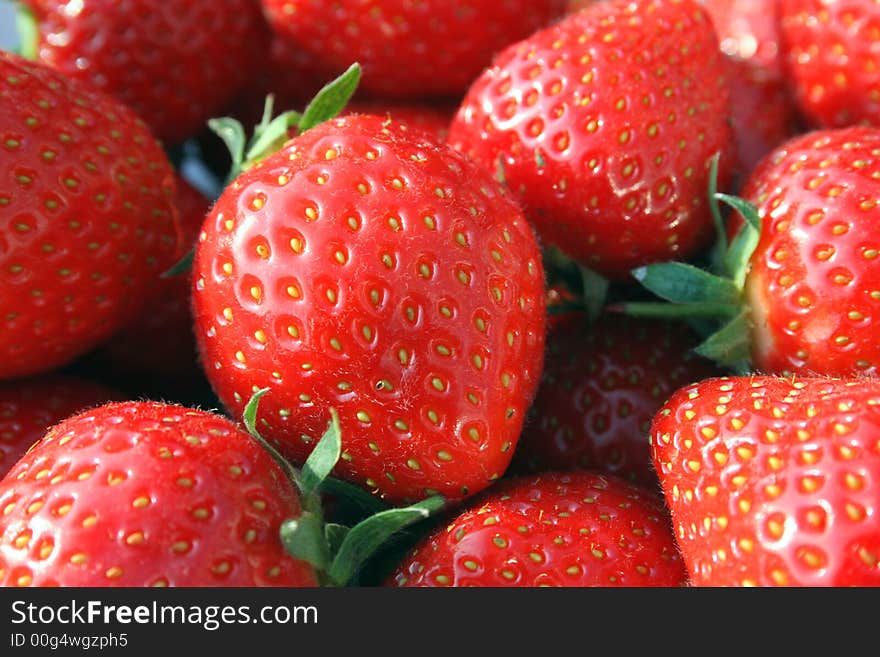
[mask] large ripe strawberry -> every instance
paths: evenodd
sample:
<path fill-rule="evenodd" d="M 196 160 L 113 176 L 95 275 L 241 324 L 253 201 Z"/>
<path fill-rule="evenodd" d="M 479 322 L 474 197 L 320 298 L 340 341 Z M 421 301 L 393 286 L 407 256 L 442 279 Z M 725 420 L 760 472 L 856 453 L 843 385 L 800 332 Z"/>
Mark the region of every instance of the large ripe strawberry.
<path fill-rule="evenodd" d="M 261 16 L 259 0 L 224 0 L 223 4 L 210 0 L 80 0 L 73 4 L 60 0 L 22 0 L 33 15 L 35 43 L 26 43 L 25 48 L 37 59 L 71 77 L 90 82 L 133 108 L 147 123 L 157 137 L 168 143 L 177 143 L 194 134 L 244 87 L 253 70 L 255 44 L 267 41 L 268 30 Z"/>
<path fill-rule="evenodd" d="M 540 376 L 543 359 L 545 316 L 543 267 L 537 240 L 518 206 L 488 172 L 425 134 L 382 116 L 356 115 L 329 121 L 307 130 L 236 178 L 216 202 L 205 223 L 195 255 L 193 298 L 197 338 L 205 371 L 223 404 L 238 418 L 254 389 L 269 388 L 260 411 L 260 430 L 296 462 L 303 462 L 327 422 L 331 406 L 338 411 L 343 434 L 343 454 L 336 473 L 393 502 L 424 497 L 434 491 L 453 499 L 473 494 L 501 476 L 509 462 Z"/>
<path fill-rule="evenodd" d="M 53 427 L 34 450 L 25 455 L 0 483 L 0 584 L 10 586 L 314 586 L 318 582 L 311 566 L 286 554 L 278 533 L 283 521 L 301 515 L 300 495 L 284 471 L 249 434 L 225 418 L 208 412 L 155 402 L 111 403 L 77 415 Z"/>
<path fill-rule="evenodd" d="M 644 268 L 635 274 L 648 287 L 667 300 L 678 302 L 661 314 L 717 316 L 722 322 L 721 329 L 704 343 L 701 353 L 728 364 L 765 373 L 785 373 L 837 375 L 877 375 L 880 371 L 880 347 L 875 326 L 880 308 L 880 245 L 876 228 L 880 212 L 880 128 L 855 127 L 812 132 L 792 139 L 773 151 L 760 163 L 742 190 L 743 198 L 756 207 L 748 209 L 749 221 L 735 213 L 730 224 L 731 233 L 742 226 L 725 259 L 730 277 L 715 276 L 675 263 Z"/>
<path fill-rule="evenodd" d="M 657 481 L 650 455 L 648 437 L 652 418 L 669 396 L 681 386 L 721 373 L 710 361 L 688 353 L 698 344 L 693 333 L 685 324 L 604 314 L 593 322 L 582 312 L 570 312 L 553 318 L 547 336 L 547 353 L 541 383 L 516 450 L 511 470 L 537 472 L 551 470 L 597 469 L 655 488 Z"/>
<path fill-rule="evenodd" d="M 380 97 L 399 98 L 458 97 L 489 63 L 497 51 L 547 25 L 563 12 L 564 0 L 469 0 L 466 4 L 444 0 L 385 0 L 381 3 L 358 0 L 337 0 L 330 6 L 322 0 L 262 0 L 265 13 L 274 30 L 293 47 L 319 56 L 339 72 L 354 62 L 360 62 L 364 69 L 363 90 Z"/>
<path fill-rule="evenodd" d="M 96 382 L 68 375 L 53 374 L 4 383 L 0 387 L 0 480 L 33 444 L 40 440 L 51 426 L 82 410 L 114 400 L 123 400 L 122 393 Z"/>
<path fill-rule="evenodd" d="M 780 14 L 781 53 L 798 106 L 808 122 L 818 128 L 844 127 L 857 124 L 880 125 L 880 58 L 876 46 L 880 17 L 880 5 L 873 0 L 779 0 Z"/>
<path fill-rule="evenodd" d="M 446 524 L 423 539 L 399 564 L 385 584 L 402 587 L 487 587 L 680 586 L 686 584 L 686 575 L 670 527 L 668 513 L 659 497 L 612 475 L 577 472 L 568 474 L 552 473 L 504 480 L 483 493 Z"/>
<path fill-rule="evenodd" d="M 97 359 L 117 374 L 132 376 L 154 375 L 190 377 L 201 374 L 193 332 L 191 304 L 191 287 L 188 275 L 179 275 L 160 280 L 158 287 L 136 319 L 102 346 Z M 175 204 L 179 214 L 184 243 L 194 245 L 211 203 L 207 197 L 179 174 L 176 180 Z"/>
<path fill-rule="evenodd" d="M 880 381 L 873 379 L 789 378 L 756 376 L 711 379 L 678 390 L 656 417 L 652 430 L 653 456 L 671 512 L 677 539 L 693 586 L 880 586 L 880 442 Z"/>
<path fill-rule="evenodd" d="M 177 216 L 173 205 L 174 175 L 166 156 L 143 122 L 121 103 L 50 68 L 0 50 L 0 300 L 0 379 L 24 376 L 57 368 L 107 339 L 136 315 L 162 272 L 179 256 Z"/>
<path fill-rule="evenodd" d="M 692 0 L 612 0 L 592 5 L 506 49 L 472 85 L 452 125 L 448 142 L 501 176 L 522 201 L 527 214 L 545 242 L 557 246 L 571 258 L 609 278 L 625 279 L 633 267 L 674 257 L 686 259 L 704 246 L 711 236 L 711 218 L 705 197 L 711 156 L 722 153 L 722 180 L 727 175 L 734 153 L 724 61 L 708 14 Z"/>

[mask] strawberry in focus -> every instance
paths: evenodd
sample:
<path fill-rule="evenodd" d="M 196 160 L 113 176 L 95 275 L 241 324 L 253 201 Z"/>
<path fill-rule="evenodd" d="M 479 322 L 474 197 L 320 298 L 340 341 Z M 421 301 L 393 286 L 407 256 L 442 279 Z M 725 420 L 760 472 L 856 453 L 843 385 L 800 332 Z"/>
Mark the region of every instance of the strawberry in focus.
<path fill-rule="evenodd" d="M 0 584 L 7 586 L 317 586 L 317 579 L 311 566 L 286 554 L 278 533 L 283 520 L 300 515 L 299 493 L 284 471 L 249 434 L 225 418 L 213 413 L 156 402 L 111 403 L 74 416 L 53 427 L 33 450 L 23 457 L 0 483 Z"/>
<path fill-rule="evenodd" d="M 81 0 L 73 4 L 58 0 L 23 0 L 33 16 L 36 42 L 24 46 L 41 62 L 71 77 L 88 82 L 120 100 L 140 115 L 158 138 L 169 144 L 176 144 L 197 133 L 207 120 L 219 112 L 243 87 L 253 72 L 252 47 L 267 40 L 268 30 L 261 16 L 259 0 L 226 0 L 221 4 L 208 0 Z"/>
<path fill-rule="evenodd" d="M 402 561 L 386 581 L 386 586 L 421 587 L 654 586 L 684 586 L 688 580 L 669 525 L 668 513 L 659 497 L 614 476 L 583 472 L 546 473 L 528 477 L 505 479 L 480 495 L 442 527 L 425 537 Z"/>
<path fill-rule="evenodd" d="M 0 384 L 0 480 L 7 473 L 32 445 L 41 439 L 51 426 L 83 410 L 112 401 L 124 400 L 123 394 L 100 383 L 68 375 L 52 374 Z"/>
<path fill-rule="evenodd" d="M 207 217 L 195 254 L 193 299 L 197 339 L 204 369 L 221 402 L 238 418 L 254 390 L 269 388 L 260 408 L 259 431 L 295 463 L 303 463 L 327 422 L 330 407 L 338 410 L 344 449 L 334 475 L 354 482 L 392 503 L 438 493 L 453 500 L 478 492 L 502 475 L 512 455 L 543 364 L 545 313 L 543 266 L 537 240 L 517 205 L 489 173 L 427 135 L 381 116 L 355 115 L 325 122 L 302 133 L 231 182 Z"/>
<path fill-rule="evenodd" d="M 0 223 L 0 328 L 0 380 L 20 377 L 56 369 L 106 340 L 136 316 L 160 276 L 179 256 L 179 228 L 173 203 L 174 175 L 167 157 L 142 121 L 120 102 L 43 65 L 0 51 Z"/>
<path fill-rule="evenodd" d="M 880 380 L 866 379 L 794 378 L 754 376 L 709 379 L 678 390 L 655 418 L 652 429 L 652 454 L 672 516 L 678 543 L 693 586 L 880 586 L 880 526 L 876 512 L 880 499 L 880 412 Z"/>
<path fill-rule="evenodd" d="M 522 202 L 525 211 L 545 243 L 556 246 L 575 261 L 611 279 L 625 280 L 633 267 L 672 258 L 687 258 L 706 246 L 711 237 L 711 217 L 705 197 L 711 156 L 720 153 L 723 186 L 736 152 L 729 121 L 730 113 L 725 63 L 707 12 L 691 0 L 613 0 L 594 4 L 504 50 L 470 88 L 450 129 L 449 143 L 500 176 Z"/>

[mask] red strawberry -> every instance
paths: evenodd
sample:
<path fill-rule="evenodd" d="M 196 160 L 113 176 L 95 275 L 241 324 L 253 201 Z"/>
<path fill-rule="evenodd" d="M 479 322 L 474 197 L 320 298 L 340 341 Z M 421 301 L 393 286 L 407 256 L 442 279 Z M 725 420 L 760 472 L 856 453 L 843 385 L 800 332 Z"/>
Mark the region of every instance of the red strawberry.
<path fill-rule="evenodd" d="M 516 451 L 511 470 L 537 472 L 549 470 L 598 469 L 655 488 L 657 481 L 650 455 L 648 437 L 652 418 L 668 397 L 682 385 L 721 373 L 708 361 L 688 354 L 697 343 L 692 332 L 683 324 L 605 314 L 592 323 L 583 312 L 571 312 L 554 318 L 547 335 L 547 354 L 541 384 Z"/>
<path fill-rule="evenodd" d="M 458 97 L 490 61 L 497 51 L 548 24 L 562 12 L 565 0 L 505 0 L 470 0 L 466 4 L 437 0 L 384 0 L 381 4 L 360 0 L 337 0 L 331 8 L 322 0 L 262 0 L 265 13 L 275 31 L 293 47 L 319 56 L 340 72 L 356 61 L 364 67 L 363 90 L 381 97 L 397 98 Z"/>
<path fill-rule="evenodd" d="M 156 136 L 169 143 L 177 143 L 194 134 L 243 88 L 251 73 L 253 45 L 266 41 L 268 31 L 262 19 L 258 0 L 225 0 L 222 4 L 211 0 L 82 0 L 73 4 L 60 0 L 23 0 L 33 13 L 36 28 L 37 44 L 25 44 L 39 60 L 71 77 L 89 81 L 133 108 L 147 123 Z"/>
<path fill-rule="evenodd" d="M 746 61 L 770 77 L 783 77 L 783 67 L 780 54 L 780 37 L 778 19 L 779 0 L 700 0 L 710 14 L 717 33 L 722 51 L 735 60 Z"/>
<path fill-rule="evenodd" d="M 543 269 L 537 241 L 517 205 L 488 173 L 449 148 L 382 116 L 359 115 L 329 121 L 306 131 L 240 175 L 221 195 L 208 217 L 196 251 L 193 274 L 196 335 L 206 373 L 223 404 L 238 418 L 254 389 L 270 388 L 261 406 L 259 429 L 297 463 L 304 461 L 327 422 L 330 406 L 338 410 L 343 436 L 343 454 L 336 473 L 393 502 L 439 493 L 453 499 L 475 493 L 502 475 L 509 462 L 540 376 L 543 359 L 545 320 Z"/>
<path fill-rule="evenodd" d="M 880 217 L 880 129 L 855 128 L 810 133 L 793 140 L 773 152 L 755 172 L 743 190 L 743 197 L 755 204 L 763 223 L 760 238 L 751 260 L 743 291 L 751 313 L 751 354 L 753 366 L 763 372 L 811 372 L 834 375 L 880 373 L 880 350 L 874 322 L 880 311 L 880 262 L 876 258 L 880 245 L 875 225 Z"/>
<path fill-rule="evenodd" d="M 314 586 L 317 581 L 312 567 L 286 554 L 279 537 L 281 522 L 301 515 L 299 493 L 281 468 L 250 436 L 227 419 L 212 413 L 155 402 L 127 402 L 107 405 L 79 414 L 55 426 L 32 451 L 20 460 L 0 485 L 0 584 L 13 586 Z"/>
<path fill-rule="evenodd" d="M 426 537 L 399 565 L 388 580 L 387 585 L 414 587 L 658 586 L 678 586 L 686 584 L 686 576 L 669 524 L 668 513 L 658 496 L 613 476 L 583 472 L 564 474 L 552 473 L 504 480 L 483 493 L 443 527 Z"/>
<path fill-rule="evenodd" d="M 201 374 L 193 332 L 190 276 L 178 275 L 160 281 L 158 290 L 152 296 L 136 320 L 101 347 L 100 360 L 117 373 L 160 375 L 193 376 Z M 181 220 L 184 243 L 194 244 L 211 204 L 208 198 L 182 176 L 178 176 L 175 202 Z"/>
<path fill-rule="evenodd" d="M 50 426 L 82 410 L 114 400 L 123 400 L 122 394 L 101 384 L 76 377 L 64 375 L 50 375 L 0 384 L 0 480 L 32 445 L 41 439 Z"/>
<path fill-rule="evenodd" d="M 710 157 L 722 152 L 722 181 L 734 154 L 725 67 L 708 14 L 692 0 L 613 0 L 593 5 L 503 51 L 471 87 L 450 129 L 449 143 L 501 176 L 520 199 L 543 240 L 558 247 L 573 259 L 610 278 L 624 279 L 635 266 L 674 257 L 685 258 L 701 249 L 711 236 L 711 221 L 706 196 Z"/>
<path fill-rule="evenodd" d="M 873 379 L 788 378 L 758 376 L 711 379 L 678 390 L 656 417 L 652 430 L 653 456 L 671 512 L 680 549 L 693 586 L 880 586 L 880 522 L 876 511 L 880 502 L 880 381 Z"/>
<path fill-rule="evenodd" d="M 880 7 L 874 0 L 779 0 L 782 55 L 797 103 L 808 122 L 815 127 L 843 127 L 860 123 L 880 125 L 880 56 L 875 45 L 878 38 Z"/>
<path fill-rule="evenodd" d="M 774 150 L 760 163 L 742 190 L 743 199 L 726 199 L 748 215 L 749 222 L 736 213 L 729 222 L 730 246 L 724 248 L 723 272 L 715 276 L 675 262 L 651 266 L 634 272 L 644 285 L 673 304 L 626 304 L 630 313 L 670 316 L 717 317 L 720 329 L 699 347 L 699 353 L 740 370 L 773 374 L 876 375 L 880 370 L 880 346 L 876 339 L 875 321 L 880 309 L 880 247 L 875 226 L 880 214 L 880 128 L 853 127 L 841 129 L 817 131 L 796 137 Z"/>
<path fill-rule="evenodd" d="M 160 275 L 179 255 L 177 216 L 173 204 L 174 183 L 172 166 L 142 121 L 116 100 L 42 65 L 0 51 L 0 250 L 0 379 L 25 376 L 59 367 L 105 340 L 135 316 Z"/>
<path fill-rule="evenodd" d="M 448 135 L 449 127 L 451 121 L 457 108 L 445 104 L 411 103 L 396 102 L 392 103 L 385 101 L 372 99 L 353 101 L 346 106 L 345 114 L 371 114 L 385 116 L 395 121 L 404 123 L 413 128 L 418 128 L 425 131 L 440 143 L 445 142 Z"/>

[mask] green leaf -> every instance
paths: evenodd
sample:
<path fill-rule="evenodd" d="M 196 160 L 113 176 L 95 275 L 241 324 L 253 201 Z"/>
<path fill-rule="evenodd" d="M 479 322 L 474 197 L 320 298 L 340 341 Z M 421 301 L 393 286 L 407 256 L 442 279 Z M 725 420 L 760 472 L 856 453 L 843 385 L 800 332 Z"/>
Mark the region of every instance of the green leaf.
<path fill-rule="evenodd" d="M 326 543 L 328 546 L 331 555 L 335 554 L 339 549 L 348 533 L 351 529 L 347 526 L 335 523 L 326 523 L 324 530 Z"/>
<path fill-rule="evenodd" d="M 343 586 L 350 582 L 363 563 L 396 532 L 414 523 L 427 518 L 433 513 L 443 508 L 445 501 L 441 496 L 434 496 L 407 507 L 390 509 L 374 515 L 362 521 L 349 530 L 330 566 L 328 573 L 329 580 L 339 586 Z"/>
<path fill-rule="evenodd" d="M 359 487 L 344 481 L 331 477 L 327 477 L 320 483 L 319 490 L 320 493 L 337 497 L 342 501 L 357 507 L 367 514 L 372 514 L 389 509 L 389 505 L 377 497 Z"/>
<path fill-rule="evenodd" d="M 739 289 L 743 289 L 751 257 L 760 239 L 760 232 L 748 223 L 744 223 L 731 243 L 729 248 L 724 257 L 725 266 L 733 282 Z"/>
<path fill-rule="evenodd" d="M 341 456 L 341 433 L 337 411 L 330 409 L 331 418 L 327 429 L 310 454 L 300 472 L 300 490 L 303 495 L 311 495 L 327 477 L 335 466 Z"/>
<path fill-rule="evenodd" d="M 322 88 L 306 108 L 299 122 L 300 132 L 304 132 L 327 120 L 334 118 L 342 111 L 356 90 L 361 78 L 361 66 L 355 62 L 343 74 Z"/>
<path fill-rule="evenodd" d="M 747 311 L 744 310 L 720 329 L 695 348 L 695 352 L 724 366 L 731 366 L 749 361 L 750 355 L 750 324 Z"/>
<path fill-rule="evenodd" d="M 298 125 L 301 116 L 298 112 L 290 110 L 283 113 L 271 120 L 267 125 L 259 127 L 246 153 L 242 169 L 249 168 L 270 154 L 278 150 L 283 143 L 287 141 L 289 129 Z"/>
<path fill-rule="evenodd" d="M 281 540 L 287 552 L 296 558 L 305 561 L 321 572 L 326 571 L 330 561 L 330 550 L 324 530 L 324 524 L 320 516 L 305 511 L 299 518 L 285 520 L 280 527 Z"/>
<path fill-rule="evenodd" d="M 241 172 L 244 161 L 247 139 L 244 128 L 240 122 L 230 117 L 208 119 L 208 126 L 224 143 L 229 151 L 232 162 L 230 172 L 227 177 L 227 182 L 231 181 Z"/>
<path fill-rule="evenodd" d="M 36 60 L 38 56 L 39 29 L 35 16 L 29 7 L 25 6 L 25 2 L 18 2 L 15 4 L 16 12 L 16 26 L 19 40 L 17 53 L 23 57 L 30 60 Z"/>
<path fill-rule="evenodd" d="M 188 273 L 191 270 L 194 259 L 195 248 L 192 248 L 172 266 L 161 274 L 160 273 L 160 278 L 171 278 Z"/>
<path fill-rule="evenodd" d="M 270 389 L 264 388 L 256 390 L 247 403 L 243 412 L 242 421 L 250 435 L 266 450 L 279 465 L 291 481 L 302 491 L 300 480 L 300 474 L 286 458 L 260 434 L 256 426 L 259 401 Z M 320 508 L 320 501 L 312 496 L 303 495 L 303 504 L 307 509 L 314 510 Z"/>
<path fill-rule="evenodd" d="M 647 289 L 662 298 L 674 303 L 691 304 L 739 304 L 740 291 L 731 280 L 714 275 L 690 264 L 679 262 L 667 262 L 650 265 L 633 270 L 632 275 Z"/>
<path fill-rule="evenodd" d="M 759 232 L 761 231 L 761 220 L 757 208 L 745 199 L 727 194 L 717 193 L 716 197 L 740 213 L 749 225 Z"/>

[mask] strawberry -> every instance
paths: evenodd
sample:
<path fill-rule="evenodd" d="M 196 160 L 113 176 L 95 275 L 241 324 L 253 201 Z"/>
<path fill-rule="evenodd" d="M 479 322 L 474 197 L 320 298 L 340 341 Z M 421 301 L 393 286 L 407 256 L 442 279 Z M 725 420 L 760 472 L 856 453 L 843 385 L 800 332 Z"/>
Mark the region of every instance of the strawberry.
<path fill-rule="evenodd" d="M 691 356 L 689 352 L 697 343 L 694 334 L 684 324 L 604 314 L 591 323 L 583 312 L 569 312 L 553 318 L 547 336 L 547 353 L 541 383 L 518 444 L 511 472 L 537 472 L 549 470 L 598 469 L 656 489 L 657 481 L 650 455 L 648 440 L 651 420 L 670 394 L 683 385 L 721 373 L 708 360 Z"/>
<path fill-rule="evenodd" d="M 543 267 L 537 241 L 521 210 L 489 173 L 423 133 L 382 116 L 353 115 L 312 126 L 247 169 L 226 188 L 207 218 L 195 252 L 193 300 L 197 340 L 206 374 L 223 405 L 238 418 L 253 390 L 267 388 L 258 428 L 296 464 L 308 456 L 333 407 L 338 413 L 343 435 L 343 455 L 334 473 L 393 503 L 437 493 L 454 500 L 475 493 L 501 476 L 508 464 L 538 382 L 543 361 L 545 318 Z"/>
<path fill-rule="evenodd" d="M 189 276 L 182 275 L 166 278 L 159 282 L 159 289 L 151 297 L 137 319 L 101 347 L 99 358 L 117 373 L 132 375 L 195 376 L 201 374 L 193 332 Z M 191 245 L 195 242 L 211 203 L 205 195 L 179 174 L 176 179 L 176 191 L 175 203 L 180 219 L 184 242 Z"/>
<path fill-rule="evenodd" d="M 578 472 L 565 474 L 551 473 L 503 480 L 473 500 L 444 526 L 427 536 L 400 563 L 385 583 L 389 586 L 410 587 L 664 586 L 686 585 L 686 576 L 669 524 L 668 514 L 659 497 L 612 475 Z"/>
<path fill-rule="evenodd" d="M 34 449 L 22 458 L 0 483 L 0 584 L 11 586 L 314 586 L 318 582 L 312 566 L 287 554 L 278 535 L 283 521 L 301 515 L 300 495 L 283 470 L 249 434 L 225 418 L 209 412 L 155 402 L 111 403 L 71 417 L 52 428 Z"/>
<path fill-rule="evenodd" d="M 771 150 L 800 131 L 797 111 L 786 80 L 780 55 L 780 36 L 777 20 L 778 0 L 702 0 L 713 21 L 722 51 L 727 55 L 729 62 L 728 80 L 732 99 L 732 121 L 737 145 L 738 159 L 736 177 L 740 182 L 749 175 L 759 160 Z"/>
<path fill-rule="evenodd" d="M 406 103 L 402 102 L 390 103 L 386 101 L 371 99 L 351 101 L 346 107 L 345 114 L 371 114 L 385 116 L 395 121 L 407 124 L 411 128 L 417 128 L 425 131 L 439 143 L 445 142 L 448 135 L 449 126 L 457 107 L 439 103 Z"/>
<path fill-rule="evenodd" d="M 779 26 L 781 37 L 781 53 L 797 104 L 809 124 L 816 128 L 844 127 L 857 124 L 880 125 L 880 57 L 874 44 L 877 40 L 880 6 L 872 0 L 779 0 Z"/>
<path fill-rule="evenodd" d="M 875 224 L 880 213 L 880 129 L 856 127 L 811 132 L 786 142 L 762 160 L 742 190 L 743 199 L 733 201 L 748 216 L 733 215 L 731 230 L 743 227 L 732 242 L 726 260 L 730 276 L 714 276 L 675 263 L 644 268 L 635 274 L 648 288 L 676 304 L 663 315 L 717 315 L 721 329 L 705 341 L 700 353 L 744 371 L 752 370 L 767 374 L 878 375 L 880 352 L 873 323 L 880 308 L 880 269 Z M 642 312 L 637 303 L 628 308 L 631 312 Z"/>
<path fill-rule="evenodd" d="M 470 88 L 450 128 L 449 143 L 499 175 L 523 203 L 525 211 L 545 243 L 555 245 L 574 260 L 611 279 L 627 280 L 631 268 L 647 263 L 693 255 L 711 239 L 711 218 L 705 196 L 711 155 L 722 153 L 722 181 L 734 154 L 725 66 L 708 14 L 692 0 L 613 0 L 596 3 L 504 50 Z"/>
<path fill-rule="evenodd" d="M 195 134 L 208 119 L 220 111 L 244 86 L 252 72 L 252 47 L 267 39 L 268 30 L 262 18 L 258 0 L 226 0 L 221 4 L 208 0 L 81 0 L 73 5 L 63 0 L 22 0 L 32 13 L 34 43 L 25 43 L 26 50 L 36 59 L 70 77 L 88 81 L 131 107 L 144 119 L 157 137 L 170 144 L 175 144 Z"/>
<path fill-rule="evenodd" d="M 179 255 L 177 215 L 173 205 L 174 175 L 166 156 L 143 122 L 121 103 L 50 68 L 0 50 L 0 220 L 4 229 L 0 237 L 0 380 L 53 370 L 101 343 L 135 316 L 160 275 Z"/>
<path fill-rule="evenodd" d="M 790 378 L 755 376 L 708 379 L 677 391 L 654 419 L 651 434 L 652 454 L 672 516 L 678 543 L 693 586 L 880 586 L 880 523 L 876 512 L 880 499 L 880 411 L 880 381 L 873 379 Z"/>
<path fill-rule="evenodd" d="M 123 394 L 99 383 L 68 375 L 53 374 L 0 384 L 0 480 L 16 462 L 31 446 L 42 438 L 50 426 L 80 411 L 113 400 L 123 400 Z"/>
<path fill-rule="evenodd" d="M 301 49 L 321 58 L 340 72 L 354 62 L 359 62 L 364 68 L 363 90 L 380 97 L 397 98 L 459 97 L 497 51 L 546 25 L 561 14 L 565 0 L 505 0 L 470 0 L 466 4 L 437 0 L 384 0 L 381 4 L 361 0 L 336 0 L 331 8 L 321 0 L 262 0 L 265 14 L 275 32 L 295 49 Z"/>

